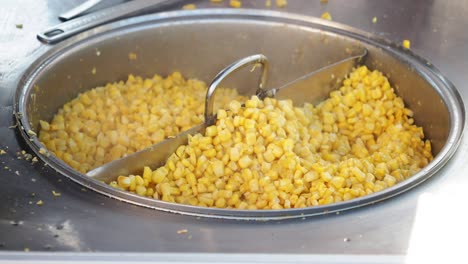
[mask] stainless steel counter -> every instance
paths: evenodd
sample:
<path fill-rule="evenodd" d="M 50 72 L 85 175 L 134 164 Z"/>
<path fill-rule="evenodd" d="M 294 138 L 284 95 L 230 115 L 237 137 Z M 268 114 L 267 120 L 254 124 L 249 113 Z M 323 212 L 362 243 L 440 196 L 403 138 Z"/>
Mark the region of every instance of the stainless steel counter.
<path fill-rule="evenodd" d="M 170 261 L 178 258 L 182 261 L 207 262 L 248 260 L 252 262 L 305 262 L 338 263 L 355 261 L 373 263 L 462 261 L 464 240 L 468 235 L 468 216 L 463 210 L 468 199 L 464 194 L 468 188 L 466 155 L 468 151 L 468 138 L 464 138 L 455 156 L 437 175 L 413 190 L 386 201 L 362 208 L 329 215 L 292 220 L 260 222 L 206 219 L 161 212 L 129 205 L 90 191 L 72 182 L 39 162 L 31 164 L 20 151 L 29 151 L 13 126 L 12 105 L 17 81 L 27 66 L 50 47 L 37 42 L 35 35 L 46 27 L 59 23 L 57 15 L 82 1 L 3 0 L 0 11 L 0 132 L 0 148 L 7 153 L 0 155 L 0 262 L 41 259 L 49 263 L 54 260 L 107 261 L 113 260 Z M 468 25 L 468 1 L 438 1 L 330 0 L 326 5 L 317 0 L 290 0 L 288 6 L 279 10 L 319 17 L 324 11 L 329 11 L 335 21 L 377 34 L 396 42 L 409 38 L 413 51 L 429 60 L 456 85 L 466 104 L 468 100 L 467 76 L 465 70 L 468 63 L 468 55 L 465 51 L 468 37 L 464 30 Z M 243 1 L 245 8 L 265 8 L 263 0 Z M 221 7 L 208 1 L 194 1 L 199 8 Z M 114 255 L 107 252 L 145 252 L 145 254 Z M 88 252 L 77 254 L 71 253 L 47 254 L 55 251 L 68 252 Z M 51 191 L 59 192 L 61 196 L 55 197 Z"/>

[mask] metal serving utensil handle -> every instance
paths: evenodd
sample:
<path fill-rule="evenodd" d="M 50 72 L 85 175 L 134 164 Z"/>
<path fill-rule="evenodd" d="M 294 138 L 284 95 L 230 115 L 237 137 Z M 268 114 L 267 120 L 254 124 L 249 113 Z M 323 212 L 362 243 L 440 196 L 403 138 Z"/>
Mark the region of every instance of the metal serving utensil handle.
<path fill-rule="evenodd" d="M 103 9 L 83 16 L 57 25 L 49 28 L 37 35 L 37 38 L 42 42 L 48 44 L 54 44 L 82 32 L 97 26 L 123 18 L 142 14 L 146 12 L 160 10 L 179 3 L 184 0 L 139 0 L 124 3 Z"/>
<path fill-rule="evenodd" d="M 205 124 L 208 126 L 214 124 L 216 117 L 214 113 L 214 94 L 216 90 L 219 85 L 226 77 L 240 69 L 248 65 L 255 65 L 259 64 L 262 68 L 262 72 L 260 76 L 256 94 L 264 90 L 268 78 L 269 64 L 268 60 L 266 56 L 262 54 L 255 54 L 257 55 L 252 55 L 239 60 L 231 64 L 217 74 L 211 83 L 207 91 L 205 102 L 205 114 L 204 112 Z"/>
<path fill-rule="evenodd" d="M 214 94 L 222 80 L 230 74 L 248 65 L 259 63 L 262 67 L 262 73 L 259 82 L 258 89 L 262 89 L 266 85 L 268 69 L 268 63 L 267 59 L 264 55 L 256 54 L 239 60 L 228 66 L 215 76 L 208 89 L 206 94 L 205 109 L 205 121 L 201 124 L 195 126 L 173 137 L 168 138 L 147 148 L 124 157 L 107 163 L 87 172 L 88 176 L 108 183 L 114 180 L 120 175 L 127 175 L 140 172 L 144 166 L 149 166 L 154 169 L 164 164 L 170 156 L 176 151 L 179 146 L 187 143 L 189 135 L 194 135 L 197 133 L 202 133 L 206 127 L 215 123 L 216 116 L 213 112 L 214 98 Z"/>
<path fill-rule="evenodd" d="M 66 21 L 72 19 L 81 15 L 92 8 L 99 4 L 103 0 L 87 0 L 79 5 L 59 15 L 59 19 L 63 21 Z"/>

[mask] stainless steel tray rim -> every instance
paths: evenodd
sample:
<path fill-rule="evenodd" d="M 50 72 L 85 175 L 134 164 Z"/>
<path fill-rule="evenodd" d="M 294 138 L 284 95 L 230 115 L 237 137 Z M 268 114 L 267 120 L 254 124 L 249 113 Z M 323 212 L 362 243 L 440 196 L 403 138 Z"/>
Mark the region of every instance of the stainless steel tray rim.
<path fill-rule="evenodd" d="M 424 59 L 408 51 L 381 38 L 345 25 L 316 18 L 274 11 L 264 11 L 244 9 L 237 10 L 227 9 L 207 9 L 209 10 L 177 11 L 148 15 L 110 23 L 80 34 L 53 47 L 42 56 L 28 69 L 18 85 L 19 89 L 14 104 L 16 113 L 25 113 L 26 109 L 25 105 L 36 78 L 54 61 L 82 44 L 98 41 L 101 35 L 106 36 L 122 32 L 142 24 L 149 23 L 148 26 L 161 25 L 165 23 L 182 23 L 193 20 L 227 20 L 231 19 L 240 20 L 249 20 L 264 23 L 279 23 L 289 26 L 312 26 L 324 27 L 325 33 L 329 32 L 351 38 L 377 46 L 397 57 L 416 67 L 419 73 L 423 74 L 426 80 L 433 82 L 433 86 L 442 97 L 450 113 L 450 118 L 453 125 L 450 130 L 447 142 L 432 162 L 419 172 L 408 179 L 380 192 L 347 201 L 326 205 L 304 208 L 276 210 L 242 210 L 207 208 L 164 202 L 140 196 L 113 188 L 101 182 L 91 179 L 85 175 L 77 172 L 62 161 L 52 155 L 48 157 L 40 154 L 38 149 L 46 147 L 36 137 L 32 137 L 27 133 L 31 127 L 25 115 L 16 115 L 18 121 L 21 125 L 21 133 L 37 156 L 46 164 L 77 183 L 104 195 L 134 204 L 169 212 L 187 215 L 262 221 L 277 219 L 295 218 L 336 212 L 375 203 L 397 195 L 414 187 L 436 173 L 450 158 L 455 152 L 460 142 L 464 128 L 465 112 L 461 98 L 455 87 L 431 64 Z M 272 21 L 268 19 L 274 19 L 285 20 L 285 22 Z M 259 18 L 269 18 L 265 21 L 258 21 Z"/>

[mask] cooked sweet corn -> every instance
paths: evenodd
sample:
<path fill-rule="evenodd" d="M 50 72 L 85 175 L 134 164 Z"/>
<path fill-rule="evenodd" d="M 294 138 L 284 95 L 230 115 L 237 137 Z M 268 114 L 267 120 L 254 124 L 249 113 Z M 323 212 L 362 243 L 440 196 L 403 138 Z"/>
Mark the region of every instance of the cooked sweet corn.
<path fill-rule="evenodd" d="M 302 107 L 294 107 L 291 101 L 267 98 L 262 101 L 255 96 L 246 102 L 243 108 L 237 100 L 230 103 L 228 109 L 218 111 L 216 124 L 207 128 L 205 133 L 191 136 L 187 145 L 180 146 L 165 165 L 153 171 L 148 167 L 144 168 L 143 176 L 148 182 L 132 184 L 138 176 L 120 176 L 116 184 L 119 188 L 157 199 L 186 204 L 211 207 L 247 209 L 276 209 L 308 207 L 344 201 L 377 192 L 392 186 L 416 173 L 432 160 L 430 141 L 424 139 L 423 128 L 415 126 L 411 111 L 405 107 L 402 99 L 395 94 L 386 77 L 378 71 L 370 71 L 364 66 L 353 71 L 338 90 L 331 92 L 330 98 L 317 105 L 306 104 Z"/>
<path fill-rule="evenodd" d="M 203 82 L 193 79 L 185 80 L 179 72 L 175 72 L 165 79 L 157 75 L 152 78 L 144 79 L 130 74 L 126 82 L 110 83 L 83 93 L 62 107 L 50 122 L 40 121 L 41 130 L 38 137 L 47 149 L 74 168 L 84 173 L 96 167 L 154 144 L 168 137 L 173 136 L 203 121 L 204 103 L 207 86 Z M 215 98 L 216 107 L 225 106 L 234 99 L 241 100 L 242 97 L 238 96 L 236 90 L 220 88 Z M 129 187 L 127 181 L 119 180 L 117 184 Z M 49 154 L 45 149 L 41 149 L 41 154 Z M 138 192 L 143 193 L 141 187 Z"/>

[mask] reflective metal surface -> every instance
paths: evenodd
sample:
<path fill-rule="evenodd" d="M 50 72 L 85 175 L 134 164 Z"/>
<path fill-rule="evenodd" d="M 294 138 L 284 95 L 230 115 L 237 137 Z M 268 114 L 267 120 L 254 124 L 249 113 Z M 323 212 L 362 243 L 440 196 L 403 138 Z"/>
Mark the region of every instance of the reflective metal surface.
<path fill-rule="evenodd" d="M 105 9 L 93 12 L 82 17 L 77 18 L 72 21 L 68 21 L 46 29 L 37 35 L 37 38 L 41 41 L 48 44 L 54 44 L 87 30 L 103 24 L 127 17 L 148 13 L 150 10 L 155 11 L 160 11 L 180 3 L 180 0 L 140 0 L 138 1 L 133 1 L 124 3 L 106 8 Z"/>
<path fill-rule="evenodd" d="M 59 19 L 63 21 L 66 21 L 82 15 L 100 3 L 103 0 L 88 0 L 73 8 L 69 10 L 64 13 L 59 15 Z"/>
<path fill-rule="evenodd" d="M 96 191 L 124 201 L 156 209 L 184 214 L 222 218 L 266 220 L 309 216 L 334 212 L 363 206 L 389 198 L 408 190 L 432 176 L 449 160 L 459 144 L 464 123 L 463 104 L 453 86 L 423 60 L 400 48 L 391 45 L 375 36 L 338 24 L 312 18 L 283 13 L 263 11 L 222 9 L 194 11 L 181 11 L 135 18 L 94 29 L 94 33 L 83 36 L 77 36 L 57 45 L 29 68 L 18 86 L 16 111 L 22 134 L 35 153 L 52 168 L 79 183 Z M 177 69 L 196 77 L 219 71 L 213 66 L 232 58 L 238 58 L 261 50 L 272 62 L 270 83 L 283 83 L 297 79 L 301 74 L 347 58 L 352 54 L 362 52 L 362 46 L 368 50 L 368 58 L 365 63 L 372 69 L 379 69 L 388 74 L 397 92 L 414 112 L 416 123 L 423 126 L 427 136 L 432 142 L 435 159 L 419 172 L 406 180 L 382 191 L 347 201 L 313 207 L 276 210 L 249 210 L 206 208 L 160 201 L 119 190 L 92 179 L 76 171 L 49 153 L 40 155 L 40 149 L 46 149 L 29 130 L 37 132 L 39 120 L 49 120 L 63 104 L 83 91 L 110 81 L 119 81 L 120 72 L 125 74 L 130 72 L 145 76 L 149 69 L 156 70 L 164 64 L 162 71 L 173 71 Z M 160 163 L 189 136 L 185 132 L 183 135 L 159 144 L 142 153 L 147 158 Z M 298 98 L 310 95 L 309 100 L 316 101 L 328 94 L 329 84 L 316 91 L 304 93 L 293 88 L 281 89 L 280 96 L 288 98 Z M 238 76 L 229 78 L 228 87 L 237 87 L 240 93 L 251 94 L 253 82 L 249 82 L 255 75 L 239 72 Z M 279 60 L 279 56 L 285 47 L 300 48 L 301 57 Z M 138 51 L 145 56 L 135 62 L 140 68 L 128 62 L 127 51 L 132 49 L 138 44 Z M 123 165 L 134 163 L 131 171 L 140 168 L 145 161 L 131 154 Z M 125 173 L 125 167 L 116 162 L 107 167 Z M 205 117 L 211 120 L 212 105 L 207 101 Z M 320 43 L 320 54 L 311 51 L 315 43 Z M 219 75 L 225 78 L 234 68 L 229 68 Z M 209 90 L 218 85 L 223 78 L 219 78 L 214 81 Z M 260 35 L 265 43 L 260 46 L 255 41 Z M 206 64 L 201 63 L 200 58 L 210 57 Z M 150 156 L 162 147 L 161 155 Z M 265 75 L 261 78 L 263 87 L 266 81 Z M 100 176 L 109 171 L 98 170 Z M 282 41 L 282 46 L 270 44 Z M 184 43 L 192 43 L 189 50 Z M 77 81 L 73 86 L 66 84 Z M 101 51 L 97 57 L 96 50 Z"/>
<path fill-rule="evenodd" d="M 72 182 L 41 162 L 31 163 L 20 151 L 32 152 L 18 135 L 12 115 L 15 90 L 21 75 L 32 62 L 53 47 L 39 44 L 35 35 L 45 28 L 58 23 L 57 15 L 81 3 L 77 0 L 4 0 L 0 12 L 0 85 L 0 148 L 7 152 L 0 156 L 0 260 L 10 259 L 5 251 L 14 251 L 17 262 L 39 259 L 61 259 L 57 263 L 75 260 L 102 260 L 97 253 L 63 255 L 52 253 L 35 254 L 34 251 L 70 251 L 74 252 L 93 251 L 106 252 L 106 260 L 164 261 L 169 259 L 159 257 L 158 253 L 170 252 L 170 260 L 197 261 L 190 253 L 206 253 L 197 256 L 207 261 L 233 260 L 222 256 L 234 253 L 253 254 L 252 262 L 260 262 L 263 256 L 268 255 L 279 262 L 305 257 L 309 262 L 324 263 L 350 262 L 387 263 L 447 263 L 466 262 L 465 241 L 468 236 L 468 217 L 463 209 L 466 204 L 468 138 L 463 136 L 459 148 L 449 162 L 429 180 L 410 191 L 391 199 L 358 209 L 315 217 L 267 222 L 245 222 L 189 217 L 133 206 L 87 190 Z M 289 2 L 286 8 L 270 8 L 319 17 L 325 10 L 330 12 L 334 20 L 386 38 L 398 43 L 405 39 L 411 40 L 411 50 L 427 59 L 455 84 L 465 102 L 468 100 L 467 77 L 465 70 L 468 66 L 468 36 L 465 32 L 468 25 L 468 3 L 464 1 L 420 0 L 408 1 L 334 0 L 322 5 L 319 1 L 295 0 Z M 265 9 L 263 1 L 243 0 L 244 7 Z M 292 48 L 285 45 L 282 59 L 300 55 Z M 209 8 L 222 6 L 199 0 L 197 8 Z M 435 109 L 431 114 L 441 117 L 437 111 L 439 102 L 433 102 L 425 107 Z M 410 89 L 407 99 L 420 93 L 417 89 Z M 393 70 L 392 80 L 405 79 Z M 125 256 L 116 252 L 143 252 Z M 53 196 L 52 191 L 60 192 L 61 196 Z M 159 69 L 151 69 L 146 73 L 151 74 Z M 41 207 L 35 203 L 40 200 L 44 202 Z M 23 24 L 21 30 L 15 24 Z M 25 253 L 26 248 L 34 253 Z M 378 22 L 371 22 L 374 16 Z M 188 232 L 177 234 L 184 229 Z M 123 79 L 126 73 L 120 72 Z"/>
<path fill-rule="evenodd" d="M 352 55 L 351 51 L 349 57 L 343 60 L 339 61 L 307 74 L 278 88 L 276 88 L 268 92 L 271 96 L 275 96 L 279 99 L 291 99 L 294 105 L 301 106 L 305 103 L 311 103 L 316 104 L 328 98 L 331 91 L 338 89 L 341 85 L 345 77 L 356 67 L 360 65 L 364 62 L 368 52 L 365 48 Z"/>

